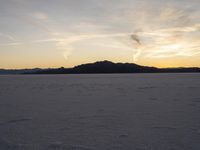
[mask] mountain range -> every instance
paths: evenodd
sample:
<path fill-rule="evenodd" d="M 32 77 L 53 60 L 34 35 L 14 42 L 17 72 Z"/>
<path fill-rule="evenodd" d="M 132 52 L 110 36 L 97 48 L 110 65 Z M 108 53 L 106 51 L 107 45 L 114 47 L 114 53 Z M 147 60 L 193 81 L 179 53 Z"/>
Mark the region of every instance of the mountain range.
<path fill-rule="evenodd" d="M 36 68 L 34 69 L 26 69 L 12 70 L 0 69 L 0 74 L 84 74 L 103 73 L 171 73 L 196 72 L 200 72 L 200 68 L 196 67 L 190 67 L 170 68 L 160 68 L 144 66 L 139 65 L 132 63 L 114 63 L 110 61 L 105 61 L 107 60 L 103 61 L 99 61 L 94 63 L 83 64 L 76 66 L 72 68 L 68 68 L 60 67 L 62 68 L 57 68 L 51 69 L 53 68 L 45 69 Z"/>

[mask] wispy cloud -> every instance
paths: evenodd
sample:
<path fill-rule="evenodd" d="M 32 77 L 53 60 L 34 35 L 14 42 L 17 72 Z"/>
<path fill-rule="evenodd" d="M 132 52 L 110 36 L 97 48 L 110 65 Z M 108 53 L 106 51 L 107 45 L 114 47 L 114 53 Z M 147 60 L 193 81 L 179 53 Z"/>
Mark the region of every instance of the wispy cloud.
<path fill-rule="evenodd" d="M 82 5 L 75 5 L 78 4 L 83 4 L 81 0 L 75 2 L 69 1 L 51 1 L 44 6 L 43 7 L 44 1 L 9 0 L 16 3 L 9 9 L 5 10 L 18 22 L 25 27 L 20 30 L 18 36 L 22 33 L 32 34 L 31 38 L 23 37 L 23 43 L 11 35 L 0 32 L 0 37 L 7 40 L 1 40 L 0 46 L 14 46 L 23 44 L 29 48 L 30 44 L 40 45 L 49 43 L 55 47 L 55 51 L 62 54 L 64 58 L 68 59 L 70 55 L 78 49 L 84 49 L 91 48 L 90 45 L 93 45 L 94 51 L 103 48 L 121 50 L 128 50 L 129 55 L 131 50 L 132 52 L 133 61 L 136 62 L 143 58 L 147 59 L 151 59 L 175 57 L 192 57 L 200 54 L 200 24 L 199 11 L 194 4 L 199 4 L 199 2 L 194 3 L 188 2 L 187 5 L 181 5 L 179 1 L 168 1 L 164 2 L 153 0 L 146 0 L 142 1 L 128 0 L 111 1 L 103 0 L 101 2 L 97 2 L 98 6 L 87 5 L 83 10 Z M 84 4 L 92 1 L 85 0 Z M 82 48 L 83 42 L 87 43 Z M 51 11 L 55 8 L 58 11 Z M 116 57 L 114 53 L 112 57 Z M 98 9 L 102 10 L 100 13 Z"/>
<path fill-rule="evenodd" d="M 0 46 L 15 46 L 22 45 L 22 43 L 18 42 L 12 42 L 10 43 L 0 43 Z"/>
<path fill-rule="evenodd" d="M 15 46 L 23 44 L 20 42 L 11 35 L 9 34 L 7 34 L 0 32 L 0 37 L 1 41 L 2 41 L 4 42 L 0 42 L 0 46 Z"/>
<path fill-rule="evenodd" d="M 200 38 L 200 21 L 198 18 L 194 18 L 196 11 L 187 10 L 169 6 L 169 7 L 154 10 L 144 9 L 144 12 L 136 14 L 140 20 L 135 22 L 133 26 L 140 28 L 141 31 L 137 32 L 136 36 L 137 38 L 130 36 L 130 39 L 135 42 L 135 45 L 131 47 L 136 50 L 133 55 L 134 61 L 137 61 L 141 57 L 145 57 L 146 59 L 151 58 L 175 57 L 180 57 L 182 56 L 187 57 L 191 57 L 200 54 L 200 40 L 196 40 Z M 141 45 L 136 41 L 140 41 Z"/>
<path fill-rule="evenodd" d="M 124 49 L 133 49 L 133 61 L 135 62 L 141 57 L 148 57 L 146 58 L 155 57 L 153 58 L 165 57 L 186 56 L 190 57 L 199 54 L 200 50 L 200 43 L 197 41 L 188 41 L 186 33 L 188 34 L 192 34 L 199 31 L 199 24 L 195 24 L 195 25 L 183 27 L 169 28 L 162 29 L 153 31 L 140 31 L 133 33 L 114 33 L 100 34 L 102 33 L 87 34 L 73 35 L 57 34 L 57 38 L 53 38 L 41 40 L 34 41 L 34 43 L 39 43 L 50 42 L 55 44 L 58 49 L 64 50 L 63 54 L 65 58 L 71 54 L 73 50 L 75 50 L 74 46 L 81 41 L 90 39 L 99 38 L 103 39 L 112 38 L 117 38 L 121 39 L 116 41 L 115 45 L 111 46 L 110 44 L 104 44 L 103 47 L 112 47 Z M 130 37 L 130 44 L 116 44 L 117 42 L 120 43 L 124 39 L 128 39 L 126 38 Z"/>
<path fill-rule="evenodd" d="M 12 36 L 11 35 L 0 32 L 0 37 L 3 37 L 7 39 L 8 40 L 12 41 L 16 41 L 16 39 Z"/>
<path fill-rule="evenodd" d="M 47 18 L 49 18 L 47 14 L 43 12 L 35 12 L 30 15 L 35 19 L 42 20 L 44 21 L 49 19 Z"/>

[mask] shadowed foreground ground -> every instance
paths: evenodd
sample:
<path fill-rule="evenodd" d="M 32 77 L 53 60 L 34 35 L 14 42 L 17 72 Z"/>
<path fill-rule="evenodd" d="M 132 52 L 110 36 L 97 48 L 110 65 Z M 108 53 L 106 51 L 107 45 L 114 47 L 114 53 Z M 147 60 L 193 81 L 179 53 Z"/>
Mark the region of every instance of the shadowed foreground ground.
<path fill-rule="evenodd" d="M 126 74 L 100 75 L 96 74 L 92 75 L 32 75 L 0 76 L 0 149 L 3 150 L 200 150 L 200 121 L 199 117 L 200 111 L 200 74 Z"/>

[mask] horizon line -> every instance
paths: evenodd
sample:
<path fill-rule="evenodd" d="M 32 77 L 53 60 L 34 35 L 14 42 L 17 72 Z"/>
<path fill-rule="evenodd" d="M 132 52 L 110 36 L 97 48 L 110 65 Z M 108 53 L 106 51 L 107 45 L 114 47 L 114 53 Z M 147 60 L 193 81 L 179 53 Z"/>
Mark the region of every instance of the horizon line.
<path fill-rule="evenodd" d="M 73 67 L 66 67 L 62 66 L 58 67 L 43 67 L 45 68 L 41 67 L 25 68 L 0 68 L 0 70 L 24 70 L 39 69 L 54 69 L 63 68 L 68 69 L 73 68 L 77 66 L 88 64 L 93 64 L 99 62 L 110 62 L 116 64 L 120 63 L 123 64 L 135 64 L 141 66 L 148 67 L 152 67 L 160 69 L 176 68 L 200 68 L 200 65 L 199 67 L 195 66 L 184 66 L 170 67 L 171 66 L 167 67 L 159 67 L 153 66 L 143 65 L 135 63 L 125 62 L 115 62 L 108 60 L 104 60 L 100 61 L 88 62 L 72 66 Z"/>

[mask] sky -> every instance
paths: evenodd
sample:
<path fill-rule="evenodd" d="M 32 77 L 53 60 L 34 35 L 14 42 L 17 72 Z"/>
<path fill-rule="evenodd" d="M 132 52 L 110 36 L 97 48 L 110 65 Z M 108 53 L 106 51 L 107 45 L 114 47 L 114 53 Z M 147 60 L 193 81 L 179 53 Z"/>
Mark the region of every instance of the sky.
<path fill-rule="evenodd" d="M 97 61 L 107 60 L 115 62 L 122 62 L 135 63 L 146 66 L 167 67 L 188 67 L 193 66 L 200 67 L 200 0 L 0 0 L 0 68 L 14 69 L 25 68 L 33 68 L 38 67 L 43 68 L 66 67 L 70 67 L 85 63 L 89 63 Z"/>

